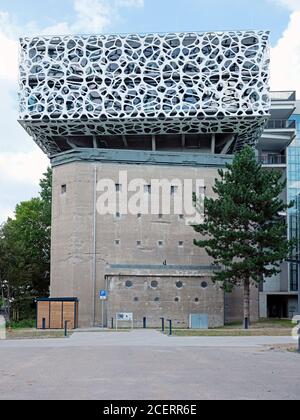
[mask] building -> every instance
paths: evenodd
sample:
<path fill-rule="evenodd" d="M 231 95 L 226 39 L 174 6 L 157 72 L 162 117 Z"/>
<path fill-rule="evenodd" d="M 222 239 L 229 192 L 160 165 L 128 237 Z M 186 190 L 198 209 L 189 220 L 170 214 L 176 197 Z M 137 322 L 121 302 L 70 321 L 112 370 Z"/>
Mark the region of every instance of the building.
<path fill-rule="evenodd" d="M 288 233 L 288 238 L 297 238 L 298 245 L 295 249 L 293 259 L 299 254 L 299 218 L 300 170 L 299 172 L 300 156 L 299 140 L 300 134 L 300 104 L 296 100 L 296 92 L 273 92 L 271 96 L 272 98 L 271 119 L 268 123 L 267 127 L 260 143 L 261 149 L 260 157 L 266 167 L 279 169 L 283 171 L 283 177 L 287 182 L 287 187 L 283 194 L 282 198 L 288 202 L 294 202 L 294 207 L 290 209 L 284 217 L 287 217 Z M 284 263 L 280 274 L 274 278 L 269 279 L 262 285 L 260 293 L 260 317 L 265 318 L 291 318 L 298 313 L 297 301 L 298 295 L 298 268 L 297 264 L 289 263 Z M 269 145 L 267 142 L 266 133 L 271 133 Z"/>
<path fill-rule="evenodd" d="M 51 278 L 51 298 L 72 297 L 80 298 L 79 321 L 80 326 L 108 325 L 118 312 L 133 313 L 136 326 L 141 325 L 145 315 L 150 326 L 158 326 L 162 316 L 172 318 L 176 326 L 188 326 L 192 313 L 205 315 L 202 321 L 213 327 L 242 317 L 238 290 L 224 300 L 224 292 L 211 281 L 213 268 L 207 254 L 192 244 L 195 234 L 186 221 L 189 215 L 175 211 L 175 198 L 181 195 L 185 180 L 191 180 L 195 192 L 200 196 L 213 194 L 212 188 L 219 169 L 232 160 L 233 154 L 247 144 L 257 146 L 270 115 L 269 74 L 269 33 L 264 31 L 235 31 L 220 33 L 180 33 L 133 35 L 67 36 L 24 38 L 20 40 L 20 123 L 52 161 L 53 173 L 53 212 Z M 124 209 L 127 185 L 138 180 L 142 200 L 159 202 L 162 196 L 170 196 L 170 211 L 128 211 L 128 198 Z M 270 127 L 264 133 L 260 151 L 282 155 L 291 138 L 290 131 Z M 118 204 L 109 214 L 99 214 L 100 182 L 109 180 Z M 276 121 L 288 102 L 275 101 L 270 114 Z M 252 289 L 252 317 L 258 318 L 258 290 Z M 170 181 L 164 191 L 154 192 L 153 179 Z M 108 300 L 100 305 L 99 290 L 108 290 Z M 276 136 L 276 146 L 270 142 Z"/>

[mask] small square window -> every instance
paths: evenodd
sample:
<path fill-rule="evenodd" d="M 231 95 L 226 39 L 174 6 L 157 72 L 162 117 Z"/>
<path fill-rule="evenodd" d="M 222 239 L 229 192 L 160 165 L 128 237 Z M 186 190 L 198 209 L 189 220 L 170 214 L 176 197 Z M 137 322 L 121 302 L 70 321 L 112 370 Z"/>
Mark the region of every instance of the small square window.
<path fill-rule="evenodd" d="M 151 186 L 152 185 L 147 185 L 145 186 L 144 187 L 144 192 L 147 194 L 151 194 L 151 189 L 152 191 Z"/>
<path fill-rule="evenodd" d="M 138 247 L 142 246 L 142 241 L 137 241 L 137 245 Z"/>
<path fill-rule="evenodd" d="M 120 244 L 120 240 L 115 240 L 115 245 L 119 246 Z"/>
<path fill-rule="evenodd" d="M 164 245 L 164 241 L 158 241 L 158 245 L 159 247 L 163 247 Z"/>
<path fill-rule="evenodd" d="M 142 214 L 140 212 L 137 216 L 138 219 L 141 219 L 142 218 Z"/>
<path fill-rule="evenodd" d="M 116 192 L 122 192 L 122 185 L 120 184 L 116 184 Z"/>
<path fill-rule="evenodd" d="M 184 246 L 184 242 L 183 241 L 179 241 L 178 245 L 179 247 L 183 247 Z"/>
<path fill-rule="evenodd" d="M 171 194 L 173 195 L 177 193 L 178 191 L 178 186 L 171 186 Z"/>
<path fill-rule="evenodd" d="M 119 219 L 121 219 L 121 215 L 118 211 L 116 214 L 116 218 Z"/>
<path fill-rule="evenodd" d="M 61 186 L 61 194 L 66 194 L 67 190 L 67 185 L 65 184 Z"/>
<path fill-rule="evenodd" d="M 184 220 L 184 215 L 179 215 L 179 220 Z"/>

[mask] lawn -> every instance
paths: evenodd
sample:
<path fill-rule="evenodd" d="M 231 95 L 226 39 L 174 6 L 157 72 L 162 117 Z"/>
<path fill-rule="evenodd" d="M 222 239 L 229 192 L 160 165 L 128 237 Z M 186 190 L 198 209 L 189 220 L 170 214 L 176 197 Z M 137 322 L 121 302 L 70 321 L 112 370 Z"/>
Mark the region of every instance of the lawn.
<path fill-rule="evenodd" d="M 173 331 L 173 336 L 190 336 L 195 337 L 202 336 L 206 337 L 215 336 L 290 336 L 292 329 L 296 326 L 289 320 L 275 320 L 263 319 L 259 321 L 252 324 L 250 329 L 246 331 L 241 323 L 236 323 L 227 325 L 221 328 L 218 328 L 206 330 L 175 329 Z"/>

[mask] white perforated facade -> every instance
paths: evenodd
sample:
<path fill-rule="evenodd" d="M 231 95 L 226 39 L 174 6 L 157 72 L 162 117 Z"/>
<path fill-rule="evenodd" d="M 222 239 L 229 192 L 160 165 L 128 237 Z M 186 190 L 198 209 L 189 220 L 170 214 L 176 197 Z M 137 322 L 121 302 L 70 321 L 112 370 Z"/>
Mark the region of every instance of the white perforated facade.
<path fill-rule="evenodd" d="M 24 127 L 46 153 L 51 155 L 62 151 L 54 138 L 73 136 L 138 135 L 231 133 L 236 135 L 235 150 L 245 142 L 254 143 L 260 135 L 269 114 L 270 105 L 269 92 L 269 33 L 264 31 L 243 31 L 218 33 L 180 33 L 132 35 L 67 36 L 24 38 L 20 40 L 20 121 Z"/>

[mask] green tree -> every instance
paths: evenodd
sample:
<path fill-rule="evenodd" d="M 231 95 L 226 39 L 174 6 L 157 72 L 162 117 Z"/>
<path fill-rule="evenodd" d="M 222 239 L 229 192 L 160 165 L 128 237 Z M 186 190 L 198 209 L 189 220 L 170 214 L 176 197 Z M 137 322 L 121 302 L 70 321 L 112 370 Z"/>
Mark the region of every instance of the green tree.
<path fill-rule="evenodd" d="M 209 256 L 213 258 L 215 265 L 223 268 L 214 273 L 214 281 L 219 282 L 226 291 L 230 292 L 235 287 L 244 287 L 244 316 L 245 328 L 249 328 L 250 316 L 250 286 L 259 284 L 263 278 L 269 278 L 280 272 L 280 265 L 289 255 L 295 242 L 287 240 L 287 228 L 284 214 L 291 205 L 287 205 L 279 198 L 286 185 L 281 181 L 282 176 L 281 172 L 262 168 L 256 159 L 254 150 L 248 146 L 235 156 L 232 164 L 226 166 L 226 170 L 220 170 L 214 188 L 215 198 L 206 198 L 204 205 L 204 223 L 193 228 L 203 237 L 194 241 L 195 245 L 205 249 Z"/>
<path fill-rule="evenodd" d="M 12 307 L 18 311 L 21 307 L 26 313 L 26 302 L 31 303 L 34 297 L 46 296 L 49 294 L 50 272 L 51 217 L 51 198 L 52 172 L 49 168 L 40 182 L 40 196 L 29 201 L 23 202 L 16 206 L 14 219 L 9 219 L 0 229 L 0 279 L 1 297 L 6 303 L 7 313 L 10 314 Z"/>

